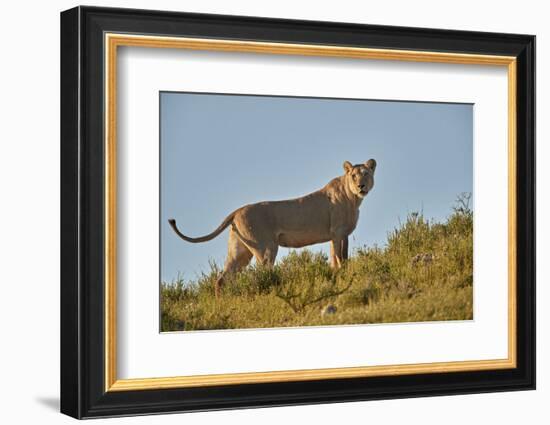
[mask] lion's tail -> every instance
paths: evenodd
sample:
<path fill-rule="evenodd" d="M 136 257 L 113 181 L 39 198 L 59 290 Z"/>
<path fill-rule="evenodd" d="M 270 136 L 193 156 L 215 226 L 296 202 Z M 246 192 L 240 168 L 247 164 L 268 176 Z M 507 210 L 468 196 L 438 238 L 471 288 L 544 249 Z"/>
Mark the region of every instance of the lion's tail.
<path fill-rule="evenodd" d="M 175 219 L 169 219 L 168 221 L 172 228 L 179 237 L 188 242 L 195 243 L 205 242 L 213 239 L 219 235 L 223 231 L 231 224 L 237 211 L 234 211 L 224 219 L 224 220 L 216 230 L 209 234 L 201 237 L 193 238 L 187 236 L 181 233 L 177 227 Z"/>

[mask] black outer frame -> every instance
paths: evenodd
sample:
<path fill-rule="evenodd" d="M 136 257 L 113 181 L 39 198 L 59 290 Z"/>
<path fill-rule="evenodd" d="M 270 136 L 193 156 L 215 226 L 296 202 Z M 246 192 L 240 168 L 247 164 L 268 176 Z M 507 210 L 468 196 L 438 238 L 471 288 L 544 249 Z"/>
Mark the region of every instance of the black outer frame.
<path fill-rule="evenodd" d="M 382 26 L 124 9 L 85 7 L 80 6 L 61 13 L 61 412 L 77 418 L 82 418 L 283 405 L 288 405 L 535 389 L 535 36 Z M 508 370 L 442 373 L 278 383 L 249 384 L 196 388 L 115 392 L 104 392 L 104 149 L 103 145 L 104 79 L 104 32 L 113 32 L 345 46 L 517 56 L 517 243 L 517 368 Z"/>

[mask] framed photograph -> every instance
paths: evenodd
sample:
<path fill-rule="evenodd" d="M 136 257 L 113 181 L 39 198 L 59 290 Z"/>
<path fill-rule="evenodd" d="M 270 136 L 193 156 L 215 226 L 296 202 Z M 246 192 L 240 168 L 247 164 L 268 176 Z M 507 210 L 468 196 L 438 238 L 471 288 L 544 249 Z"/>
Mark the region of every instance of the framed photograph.
<path fill-rule="evenodd" d="M 61 13 L 61 191 L 62 195 L 61 364 L 61 412 L 79 418 L 535 389 L 535 36 L 107 8 L 78 7 Z"/>

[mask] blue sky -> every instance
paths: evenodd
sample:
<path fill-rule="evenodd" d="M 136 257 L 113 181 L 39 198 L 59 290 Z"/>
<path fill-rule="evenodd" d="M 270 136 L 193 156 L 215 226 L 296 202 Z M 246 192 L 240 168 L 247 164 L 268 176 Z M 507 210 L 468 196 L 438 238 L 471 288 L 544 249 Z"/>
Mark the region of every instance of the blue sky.
<path fill-rule="evenodd" d="M 409 212 L 422 210 L 428 219 L 443 220 L 450 214 L 453 203 L 460 192 L 473 192 L 473 106 L 469 104 L 454 104 L 361 100 L 204 94 L 161 92 L 161 146 L 161 281 L 171 281 L 179 275 L 188 280 L 209 269 L 209 260 L 214 260 L 222 266 L 227 248 L 227 230 L 214 240 L 199 244 L 190 244 L 178 238 L 167 224 L 168 218 L 175 218 L 181 231 L 190 236 L 202 236 L 214 230 L 229 213 L 243 205 L 261 201 L 294 198 L 321 188 L 333 178 L 343 173 L 342 163 L 347 160 L 357 165 L 375 157 L 377 163 L 374 188 L 362 203 L 358 226 L 350 238 L 350 249 L 373 244 L 384 245 L 388 233 L 404 220 Z M 318 244 L 309 249 L 328 251 L 328 244 Z M 278 258 L 286 255 L 288 249 L 280 248 Z"/>

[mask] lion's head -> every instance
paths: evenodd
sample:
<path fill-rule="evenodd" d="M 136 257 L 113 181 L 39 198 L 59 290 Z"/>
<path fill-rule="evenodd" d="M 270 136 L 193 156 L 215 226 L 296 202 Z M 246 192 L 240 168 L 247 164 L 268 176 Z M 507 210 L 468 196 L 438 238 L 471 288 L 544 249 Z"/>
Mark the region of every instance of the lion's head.
<path fill-rule="evenodd" d="M 376 161 L 373 159 L 369 159 L 365 164 L 352 165 L 349 161 L 345 161 L 343 165 L 345 172 L 345 183 L 352 193 L 360 198 L 364 198 L 372 188 L 374 184 L 374 174 L 376 167 Z"/>

